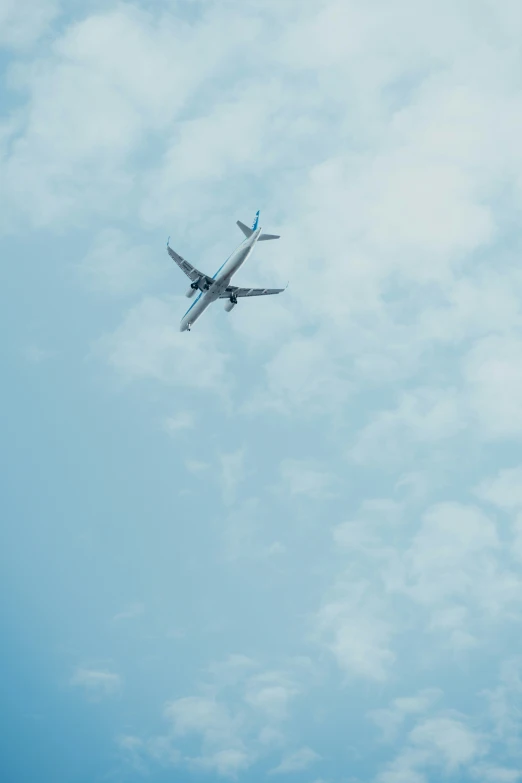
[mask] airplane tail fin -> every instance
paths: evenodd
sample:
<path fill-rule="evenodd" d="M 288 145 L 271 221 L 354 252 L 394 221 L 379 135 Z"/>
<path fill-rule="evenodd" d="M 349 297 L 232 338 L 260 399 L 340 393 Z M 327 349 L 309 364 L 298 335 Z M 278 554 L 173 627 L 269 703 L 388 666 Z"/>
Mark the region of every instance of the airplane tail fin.
<path fill-rule="evenodd" d="M 245 224 L 238 220 L 237 223 L 238 226 L 246 237 L 248 238 L 253 234 L 253 230 L 249 228 Z"/>
<path fill-rule="evenodd" d="M 249 238 L 254 232 L 258 227 L 260 211 L 258 210 L 256 213 L 252 228 L 248 228 L 245 224 L 238 220 L 237 223 L 238 226 L 246 237 Z M 281 238 L 279 235 L 265 234 L 261 234 L 258 239 L 258 241 L 263 241 Z"/>

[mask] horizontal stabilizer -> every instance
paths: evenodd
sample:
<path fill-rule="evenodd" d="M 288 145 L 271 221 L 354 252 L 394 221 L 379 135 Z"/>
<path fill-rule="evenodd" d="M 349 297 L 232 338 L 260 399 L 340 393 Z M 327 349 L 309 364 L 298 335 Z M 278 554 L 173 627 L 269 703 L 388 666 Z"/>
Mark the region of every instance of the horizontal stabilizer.
<path fill-rule="evenodd" d="M 280 235 L 265 234 L 261 234 L 258 239 L 258 241 L 262 241 L 278 239 L 280 238 Z"/>
<path fill-rule="evenodd" d="M 240 221 L 238 219 L 237 224 L 238 226 L 247 238 L 248 238 L 253 234 L 253 230 Z"/>

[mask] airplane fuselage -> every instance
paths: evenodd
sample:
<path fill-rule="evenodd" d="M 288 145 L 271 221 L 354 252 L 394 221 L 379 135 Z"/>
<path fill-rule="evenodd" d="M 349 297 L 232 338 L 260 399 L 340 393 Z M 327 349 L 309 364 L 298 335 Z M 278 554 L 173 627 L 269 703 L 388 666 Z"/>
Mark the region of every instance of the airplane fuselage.
<path fill-rule="evenodd" d="M 230 284 L 232 277 L 246 261 L 251 254 L 261 233 L 261 227 L 254 231 L 250 237 L 244 240 L 214 275 L 214 281 L 208 291 L 202 291 L 186 312 L 180 323 L 180 331 L 184 331 L 189 330 L 194 323 L 209 306 L 215 301 L 220 298 Z"/>

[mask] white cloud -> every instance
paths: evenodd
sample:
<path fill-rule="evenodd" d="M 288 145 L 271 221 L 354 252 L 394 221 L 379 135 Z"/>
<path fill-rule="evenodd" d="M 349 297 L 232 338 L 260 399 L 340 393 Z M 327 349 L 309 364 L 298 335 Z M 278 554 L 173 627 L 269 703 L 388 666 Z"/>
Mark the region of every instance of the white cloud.
<path fill-rule="evenodd" d="M 433 688 L 420 691 L 415 696 L 398 698 L 394 700 L 389 708 L 374 710 L 370 711 L 368 716 L 379 728 L 382 732 L 384 741 L 393 743 L 406 720 L 413 716 L 426 713 L 442 697 L 442 691 Z"/>
<path fill-rule="evenodd" d="M 425 759 L 425 755 L 414 750 L 406 751 L 394 761 L 388 765 L 386 769 L 377 776 L 377 783 L 427 783 L 427 779 L 422 773 L 418 771 L 418 767 L 422 765 Z"/>
<path fill-rule="evenodd" d="M 194 425 L 194 416 L 192 412 L 188 411 L 180 411 L 175 414 L 165 419 L 163 425 L 164 430 L 171 436 L 176 436 L 180 431 L 192 428 Z"/>
<path fill-rule="evenodd" d="M 281 462 L 280 466 L 283 488 L 291 495 L 300 495 L 319 500 L 333 496 L 332 490 L 332 486 L 336 484 L 337 480 L 335 476 L 328 471 L 324 470 L 320 464 L 312 460 L 285 459 Z"/>
<path fill-rule="evenodd" d="M 412 447 L 421 444 L 433 444 L 456 435 L 464 425 L 462 408 L 458 395 L 452 390 L 421 389 L 404 393 L 395 409 L 379 413 L 373 417 L 372 421 L 357 434 L 356 442 L 349 452 L 350 457 L 358 462 L 387 461 L 395 465 L 410 457 Z"/>
<path fill-rule="evenodd" d="M 185 465 L 188 471 L 194 474 L 198 474 L 203 472 L 209 469 L 210 467 L 209 463 L 197 460 L 189 460 L 191 459 L 185 461 Z"/>
<path fill-rule="evenodd" d="M 229 749 L 220 751 L 212 755 L 199 759 L 193 760 L 193 766 L 216 772 L 220 776 L 235 779 L 240 772 L 249 768 L 252 764 L 252 758 L 246 753 L 237 749 Z"/>
<path fill-rule="evenodd" d="M 230 741 L 234 743 L 236 730 L 241 724 L 241 717 L 234 718 L 225 705 L 207 697 L 192 696 L 178 699 L 168 703 L 165 709 L 165 716 L 171 722 L 174 735 L 183 736 L 194 733 L 203 735 L 204 743 L 210 745 Z"/>
<path fill-rule="evenodd" d="M 26 47 L 35 43 L 37 39 L 47 31 L 50 24 L 59 12 L 60 4 L 57 0 L 26 0 L 23 5 L 15 0 L 0 0 L 0 46 L 17 49 Z"/>
<path fill-rule="evenodd" d="M 32 364 L 37 365 L 42 363 L 51 358 L 55 355 L 53 351 L 48 350 L 44 349 L 37 345 L 33 344 L 25 349 L 24 353 L 26 360 Z"/>
<path fill-rule="evenodd" d="M 486 437 L 493 439 L 498 438 L 519 438 L 522 433 L 522 340 L 514 336 L 490 336 L 478 341 L 467 356 L 464 366 L 464 376 L 469 392 L 469 402 Z"/>
<path fill-rule="evenodd" d="M 403 746 L 392 761 L 388 762 L 376 778 L 376 783 L 424 783 L 434 775 L 453 776 L 460 772 L 464 774 L 471 772 L 478 761 L 486 755 L 489 745 L 487 737 L 471 728 L 465 716 L 449 712 L 440 712 L 436 714 L 417 718 L 414 726 L 406 733 Z M 420 695 L 420 701 L 414 698 L 411 704 L 411 715 L 422 713 L 432 708 L 435 700 L 431 698 L 427 700 Z M 401 709 L 396 706 L 390 712 L 396 717 L 401 715 L 401 724 L 405 716 L 401 714 Z M 393 730 L 398 730 L 398 723 Z M 440 691 L 436 696 L 441 697 Z"/>
<path fill-rule="evenodd" d="M 140 292 L 149 284 L 166 276 L 169 270 L 167 263 L 160 264 L 157 247 L 134 243 L 122 231 L 115 229 L 104 229 L 95 239 L 91 247 L 80 263 L 78 270 L 80 278 L 93 290 L 112 295 L 125 296 Z"/>
<path fill-rule="evenodd" d="M 113 616 L 113 620 L 117 622 L 123 620 L 133 619 L 143 614 L 145 610 L 145 604 L 142 602 L 137 602 L 130 604 L 122 611 Z"/>
<path fill-rule="evenodd" d="M 522 773 L 520 770 L 492 765 L 478 765 L 473 771 L 473 778 L 481 783 L 517 783 L 522 777 Z"/>
<path fill-rule="evenodd" d="M 478 497 L 500 508 L 504 511 L 511 512 L 510 522 L 512 535 L 509 549 L 512 557 L 522 563 L 522 467 L 501 470 L 496 477 L 484 480 L 475 490 Z"/>
<path fill-rule="evenodd" d="M 317 614 L 316 625 L 319 637 L 335 658 L 340 668 L 345 674 L 377 681 L 385 681 L 389 674 L 389 670 L 395 659 L 395 655 L 390 648 L 390 641 L 394 633 L 394 627 L 386 614 L 384 602 L 371 594 L 369 586 L 363 582 L 347 582 L 342 591 L 343 595 L 340 599 L 325 603 Z"/>
<path fill-rule="evenodd" d="M 211 698 L 194 696 L 180 699 L 169 703 L 165 710 L 165 715 L 171 724 L 174 737 L 185 737 L 190 734 L 201 737 L 202 756 L 192 758 L 191 763 L 211 769 L 216 769 L 218 773 L 234 777 L 238 770 L 251 766 L 255 760 L 255 752 L 251 747 L 247 753 L 243 737 L 246 729 L 246 717 L 238 708 L 232 713 L 226 704 Z"/>
<path fill-rule="evenodd" d="M 126 380 L 137 380 L 152 379 L 170 385 L 199 389 L 212 388 L 216 393 L 223 390 L 225 366 L 227 357 L 219 351 L 211 334 L 195 333 L 188 334 L 179 332 L 179 307 L 175 307 L 175 301 L 170 304 L 164 300 L 148 297 L 129 311 L 124 320 L 113 333 L 102 338 L 97 345 L 97 350 L 110 366 Z"/>
<path fill-rule="evenodd" d="M 393 465 L 411 460 L 430 444 L 434 449 L 442 442 L 464 433 L 478 440 L 518 439 L 522 431 L 522 364 L 519 360 L 522 344 L 513 336 L 496 335 L 480 338 L 462 360 L 462 384 L 444 388 L 422 387 L 402 393 L 395 407 L 375 413 L 370 422 L 356 434 L 355 441 L 348 453 L 354 461 L 364 464 L 378 462 Z M 424 338 L 429 344 L 428 333 L 432 340 L 446 339 L 441 331 L 431 327 L 431 318 L 444 329 L 448 326 L 443 308 L 433 311 L 420 327 L 420 334 L 427 328 Z M 474 317 L 481 319 L 481 305 L 472 300 Z M 516 324 L 516 319 L 505 314 L 504 301 L 499 301 L 499 312 Z M 478 324 L 472 331 L 480 333 L 481 328 Z M 490 289 L 489 298 L 495 297 Z"/>
<path fill-rule="evenodd" d="M 481 579 L 486 578 L 491 569 L 489 558 L 499 547 L 499 541 L 494 523 L 479 509 L 455 503 L 446 503 L 434 506 L 425 513 L 419 530 L 414 537 L 405 559 L 409 566 L 411 583 L 411 593 L 419 602 L 429 604 L 451 596 L 468 594 L 470 584 L 479 587 Z"/>
<path fill-rule="evenodd" d="M 265 553 L 259 540 L 259 535 L 261 528 L 261 518 L 262 508 L 259 498 L 251 498 L 236 503 L 231 506 L 221 526 L 221 533 L 225 558 L 229 561 L 233 561 L 243 558 L 258 558 Z"/>
<path fill-rule="evenodd" d="M 248 681 L 245 693 L 245 701 L 261 713 L 265 715 L 268 720 L 278 722 L 284 720 L 288 715 L 290 704 L 300 691 L 295 682 L 282 672 L 270 671 L 254 676 Z"/>
<path fill-rule="evenodd" d="M 146 742 L 146 749 L 151 758 L 163 765 L 168 767 L 179 764 L 181 760 L 181 754 L 179 750 L 173 747 L 171 738 L 166 736 L 161 736 L 157 737 L 153 737 Z"/>
<path fill-rule="evenodd" d="M 286 746 L 287 742 L 286 738 L 283 732 L 271 726 L 264 726 L 259 733 L 257 740 L 263 748 L 269 748 L 277 750 Z"/>
<path fill-rule="evenodd" d="M 456 651 L 464 651 L 475 647 L 479 639 L 483 643 L 487 642 L 488 628 L 502 621 L 520 617 L 520 596 L 521 582 L 517 572 L 506 567 L 503 548 L 493 521 L 478 508 L 455 503 L 444 503 L 433 506 L 424 514 L 421 526 L 404 554 L 396 558 L 385 579 L 388 589 L 405 594 L 422 609 L 428 620 L 428 629 L 437 633 Z"/>
<path fill-rule="evenodd" d="M 266 377 L 265 388 L 254 395 L 245 406 L 245 411 L 273 410 L 287 414 L 299 412 L 303 409 L 308 412 L 320 415 L 328 414 L 345 404 L 349 398 L 352 387 L 347 371 L 340 366 L 333 350 L 325 345 L 322 337 L 318 334 L 312 339 L 296 338 L 286 341 L 265 367 Z"/>
<path fill-rule="evenodd" d="M 445 292 L 443 301 L 436 304 L 428 304 L 419 315 L 419 327 L 424 339 L 428 342 L 452 345 L 470 338 L 482 337 L 493 334 L 508 334 L 511 329 L 519 327 L 521 323 L 520 294 L 521 279 L 517 268 L 510 264 L 501 264 L 499 269 L 479 268 L 473 276 L 464 276 L 455 279 Z"/>
<path fill-rule="evenodd" d="M 471 622 L 469 609 L 464 606 L 457 604 L 453 605 L 449 604 L 433 611 L 427 629 L 428 631 L 447 639 L 449 645 L 455 653 L 464 652 L 480 645 L 478 639 L 471 633 L 465 629 Z"/>
<path fill-rule="evenodd" d="M 401 627 L 386 579 L 398 556 L 396 549 L 396 536 L 402 534 L 404 507 L 392 499 L 374 499 L 363 502 L 353 519 L 334 526 L 331 531 L 334 542 L 347 563 L 335 577 L 333 587 L 326 595 L 314 621 L 317 638 L 333 655 L 341 671 L 347 676 L 378 681 L 386 681 L 392 672 L 396 658 L 392 645 L 393 639 Z"/>
<path fill-rule="evenodd" d="M 264 553 L 268 556 L 278 556 L 286 553 L 287 549 L 286 546 L 279 541 L 275 541 L 267 547 Z"/>
<path fill-rule="evenodd" d="M 28 111 L 23 114 L 24 128 L 13 138 L 9 158 L 4 162 L 2 176 L 10 220 L 22 215 L 37 225 L 53 225 L 66 219 L 81 219 L 91 214 L 110 213 L 112 217 L 127 215 L 136 198 L 134 179 L 126 164 L 146 140 L 146 134 L 168 131 L 178 113 L 204 80 L 248 43 L 240 32 L 249 33 L 248 24 L 232 15 L 215 13 L 212 6 L 199 25 L 190 25 L 171 13 L 149 13 L 129 4 L 121 4 L 115 8 L 91 14 L 65 28 L 63 34 L 55 37 L 51 49 L 40 53 L 38 61 L 13 70 L 11 85 L 28 93 Z M 35 24 L 28 25 L 32 13 L 24 13 L 23 30 L 20 12 L 9 3 L 10 36 L 28 37 L 32 28 L 41 29 L 45 14 L 34 14 Z M 53 9 L 50 3 L 42 9 Z"/>
<path fill-rule="evenodd" d="M 414 617 L 417 629 L 432 636 L 427 657 L 436 659 L 436 650 L 445 647 L 462 656 L 490 643 L 491 634 L 504 624 L 519 621 L 522 609 L 520 577 L 516 569 L 508 565 L 507 555 L 522 556 L 522 525 L 517 518 L 513 540 L 505 543 L 499 536 L 495 522 L 477 507 L 456 503 L 441 503 L 430 506 L 414 526 L 408 521 L 411 511 L 393 502 L 365 503 L 354 519 L 335 526 L 332 530 L 334 541 L 346 563 L 335 577 L 333 589 L 327 593 L 315 618 L 315 627 L 321 644 L 333 654 L 341 670 L 351 676 L 381 680 L 387 679 L 400 663 L 396 650 Z"/>
<path fill-rule="evenodd" d="M 236 338 L 247 344 L 249 348 L 254 347 L 259 350 L 262 345 L 270 348 L 280 340 L 282 335 L 292 334 L 298 326 L 297 315 L 289 305 L 290 288 L 285 293 L 277 296 L 255 298 L 242 303 L 240 308 L 236 307 L 229 322 Z M 252 269 L 247 267 L 241 273 L 241 281 L 238 275 L 238 281 L 247 285 L 274 287 L 284 287 L 288 282 L 276 268 L 268 271 L 263 266 Z M 269 226 L 270 230 L 277 230 L 277 227 Z"/>
<path fill-rule="evenodd" d="M 173 747 L 171 738 L 167 736 L 160 736 L 145 740 L 132 735 L 123 735 L 117 738 L 117 744 L 122 757 L 126 763 L 142 775 L 146 775 L 148 772 L 146 758 L 151 758 L 157 763 L 165 767 L 177 766 L 181 761 L 181 756 L 180 751 Z"/>
<path fill-rule="evenodd" d="M 259 85 L 255 93 L 247 92 L 228 100 L 226 95 L 221 103 L 211 108 L 202 116 L 179 123 L 177 132 L 171 140 L 158 171 L 152 174 L 148 183 L 152 196 L 144 211 L 145 218 L 153 223 L 165 215 L 165 209 L 186 210 L 192 206 L 196 208 L 211 208 L 208 196 L 203 204 L 197 205 L 196 199 L 204 195 L 198 185 L 205 183 L 207 187 L 215 180 L 222 182 L 225 175 L 229 178 L 239 173 L 243 175 L 255 171 L 263 154 L 263 143 L 272 114 L 278 109 L 281 103 L 276 84 Z"/>
<path fill-rule="evenodd" d="M 477 487 L 476 494 L 482 499 L 488 501 L 501 508 L 510 511 L 522 509 L 522 466 L 518 466 L 514 468 L 501 470 L 495 478 L 486 479 Z"/>
<path fill-rule="evenodd" d="M 410 733 L 409 738 L 413 746 L 424 749 L 449 773 L 453 772 L 463 766 L 468 764 L 485 751 L 482 738 L 459 720 L 451 717 L 440 717 L 426 719 L 415 727 Z"/>
<path fill-rule="evenodd" d="M 207 670 L 219 688 L 232 684 L 236 684 L 243 681 L 248 674 L 254 669 L 258 668 L 258 663 L 248 656 L 238 653 L 234 653 L 227 656 L 224 660 L 211 663 L 208 667 Z"/>
<path fill-rule="evenodd" d="M 404 520 L 404 510 L 400 503 L 390 499 L 374 499 L 363 502 L 355 518 L 339 524 L 333 528 L 332 533 L 335 544 L 340 548 L 352 550 L 358 550 L 376 557 L 380 551 L 384 557 L 388 554 L 393 532 L 401 528 Z M 385 530 L 388 534 L 388 542 L 383 542 L 383 536 Z"/>
<path fill-rule="evenodd" d="M 296 751 L 285 756 L 278 766 L 271 770 L 269 774 L 275 775 L 292 773 L 296 772 L 300 772 L 309 768 L 312 764 L 320 759 L 320 756 L 309 747 L 303 747 Z"/>
<path fill-rule="evenodd" d="M 223 661 L 211 664 L 206 671 L 207 679 L 200 689 L 202 693 L 169 701 L 164 708 L 164 716 L 169 726 L 167 734 L 145 740 L 131 738 L 132 763 L 147 764 L 152 760 L 167 764 L 170 755 L 172 765 L 182 764 L 189 769 L 203 769 L 214 772 L 221 776 L 234 779 L 241 772 L 250 768 L 263 758 L 276 752 L 284 754 L 281 765 L 291 771 L 305 768 L 319 757 L 307 748 L 293 754 L 285 752 L 288 743 L 284 729 L 289 719 L 292 703 L 302 691 L 304 674 L 309 674 L 309 660 L 292 660 L 285 669 L 262 669 L 257 662 L 245 655 L 233 654 Z M 195 752 L 182 758 L 178 748 L 187 742 L 195 743 Z"/>
<path fill-rule="evenodd" d="M 146 773 L 147 769 L 146 765 L 142 757 L 143 750 L 145 745 L 144 741 L 140 738 L 132 735 L 121 735 L 116 738 L 116 743 L 121 757 L 125 764 L 140 774 Z"/>
<path fill-rule="evenodd" d="M 240 485 L 244 480 L 246 476 L 245 461 L 245 453 L 244 449 L 239 449 L 234 452 L 221 454 L 219 458 L 221 469 L 221 486 L 224 504 L 231 505 L 235 503 L 238 489 Z"/>
<path fill-rule="evenodd" d="M 522 694 L 522 658 L 514 656 L 504 661 L 501 667 L 499 681 L 495 688 L 487 690 L 483 693 L 488 705 L 490 719 L 493 725 L 493 737 L 505 745 L 509 751 L 517 757 L 520 757 L 520 744 L 519 739 L 522 726 L 522 712 L 520 705 Z"/>
<path fill-rule="evenodd" d="M 73 674 L 70 680 L 72 686 L 83 688 L 87 696 L 96 699 L 113 695 L 120 690 L 122 683 L 120 675 L 110 671 L 78 667 Z"/>

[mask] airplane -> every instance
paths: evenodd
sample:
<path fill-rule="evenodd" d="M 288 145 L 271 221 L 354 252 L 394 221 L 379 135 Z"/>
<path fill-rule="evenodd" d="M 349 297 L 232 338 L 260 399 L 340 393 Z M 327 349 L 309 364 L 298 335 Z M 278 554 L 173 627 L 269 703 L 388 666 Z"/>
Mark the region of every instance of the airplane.
<path fill-rule="evenodd" d="M 180 323 L 180 331 L 189 331 L 195 322 L 207 308 L 211 304 L 218 299 L 225 299 L 225 311 L 230 312 L 236 305 L 239 298 L 277 294 L 282 292 L 286 289 L 248 288 L 237 287 L 230 284 L 232 277 L 246 261 L 251 254 L 257 242 L 278 239 L 279 235 L 264 234 L 259 226 L 259 210 L 257 212 L 251 229 L 238 219 L 237 224 L 246 238 L 221 266 L 212 278 L 201 272 L 173 250 L 169 245 L 170 237 L 167 241 L 167 249 L 170 256 L 184 273 L 189 277 L 192 282 L 186 293 L 187 298 L 192 298 L 199 289 L 200 293 L 184 315 Z"/>

